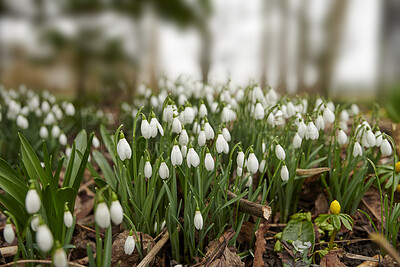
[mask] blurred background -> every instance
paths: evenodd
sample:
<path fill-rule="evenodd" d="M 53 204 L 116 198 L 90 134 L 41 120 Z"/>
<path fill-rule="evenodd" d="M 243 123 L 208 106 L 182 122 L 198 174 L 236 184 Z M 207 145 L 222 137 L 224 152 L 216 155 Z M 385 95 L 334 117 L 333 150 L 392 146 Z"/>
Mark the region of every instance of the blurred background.
<path fill-rule="evenodd" d="M 44 0 L 1 0 L 0 5 L 0 83 L 6 88 L 16 88 L 22 83 L 33 89 L 47 89 L 59 96 L 73 97 L 82 102 L 90 99 L 113 104 L 118 98 L 133 99 L 138 84 L 145 83 L 156 91 L 159 77 L 165 77 L 174 80 L 183 76 L 213 84 L 230 81 L 243 87 L 253 80 L 262 86 L 270 85 L 280 93 L 299 93 L 318 94 L 335 98 L 365 100 L 394 96 L 400 101 L 400 1 L 395 0 L 217 0 Z"/>

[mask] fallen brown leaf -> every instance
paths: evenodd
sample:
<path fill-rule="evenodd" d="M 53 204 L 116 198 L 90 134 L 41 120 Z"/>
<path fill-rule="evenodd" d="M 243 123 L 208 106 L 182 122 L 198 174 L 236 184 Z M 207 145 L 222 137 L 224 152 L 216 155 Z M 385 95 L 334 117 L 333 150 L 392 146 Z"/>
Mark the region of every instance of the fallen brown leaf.
<path fill-rule="evenodd" d="M 326 196 L 324 193 L 320 193 L 317 197 L 315 201 L 315 215 L 317 215 L 325 213 L 329 210 L 329 204 Z"/>
<path fill-rule="evenodd" d="M 256 267 L 260 267 L 264 266 L 263 254 L 265 253 L 266 249 L 266 241 L 264 237 L 265 234 L 268 229 L 268 225 L 265 223 L 266 224 L 261 224 L 259 228 L 256 232 L 255 234 L 256 238 L 255 247 L 254 257 L 253 266 Z"/>
<path fill-rule="evenodd" d="M 340 261 L 338 255 L 342 254 L 340 250 L 332 250 L 321 259 L 320 266 L 323 267 L 346 267 L 346 265 Z"/>
<path fill-rule="evenodd" d="M 86 188 L 85 190 L 81 190 L 78 194 L 76 199 L 74 212 L 76 216 L 77 221 L 82 219 L 86 217 L 92 211 L 94 204 L 94 195 L 92 191 L 90 189 Z"/>

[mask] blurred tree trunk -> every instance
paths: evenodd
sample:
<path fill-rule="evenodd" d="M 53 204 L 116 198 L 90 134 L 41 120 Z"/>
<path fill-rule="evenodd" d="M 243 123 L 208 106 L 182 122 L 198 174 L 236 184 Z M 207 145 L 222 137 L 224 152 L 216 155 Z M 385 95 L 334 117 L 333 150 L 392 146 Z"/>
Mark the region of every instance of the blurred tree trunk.
<path fill-rule="evenodd" d="M 262 22 L 261 43 L 261 67 L 260 65 L 261 75 L 260 80 L 261 88 L 265 88 L 267 81 L 267 67 L 269 47 L 270 28 L 268 25 L 268 17 L 269 19 L 268 12 L 268 6 L 269 2 L 268 0 L 264 0 L 262 3 L 262 12 L 263 18 Z"/>
<path fill-rule="evenodd" d="M 299 29 L 298 27 L 299 35 L 299 43 L 298 48 L 297 59 L 297 63 L 298 93 L 302 93 L 303 91 L 307 91 L 305 80 L 305 73 L 306 63 L 308 59 L 308 48 L 309 28 L 307 18 L 307 12 L 309 4 L 309 0 L 303 0 L 300 7 L 298 19 L 299 21 Z"/>
<path fill-rule="evenodd" d="M 341 42 L 343 27 L 345 20 L 345 16 L 347 8 L 348 0 L 336 0 L 332 2 L 332 6 L 328 15 L 326 22 L 326 29 L 327 35 L 325 43 L 325 48 L 320 60 L 319 73 L 320 71 L 318 85 L 320 92 L 323 96 L 328 97 L 330 93 L 330 87 L 334 68 L 338 50 Z"/>
<path fill-rule="evenodd" d="M 158 52 L 159 32 L 157 20 L 157 19 L 155 14 L 153 14 L 150 32 L 151 36 L 151 40 L 149 52 L 150 51 L 149 73 L 150 83 L 151 88 L 156 92 L 158 92 L 158 66 L 159 58 Z"/>
<path fill-rule="evenodd" d="M 286 93 L 287 88 L 286 84 L 287 68 L 287 46 L 288 24 L 288 1 L 286 0 L 280 0 L 278 1 L 281 14 L 281 25 L 280 34 L 279 38 L 280 38 L 279 44 L 280 42 L 279 55 L 280 67 L 279 74 L 278 91 L 282 94 Z"/>
<path fill-rule="evenodd" d="M 201 23 L 200 28 L 201 41 L 202 43 L 201 47 L 200 64 L 201 69 L 202 73 L 202 79 L 203 83 L 208 83 L 208 76 L 210 68 L 211 62 L 211 44 L 212 42 L 211 33 L 206 21 L 205 21 Z"/>

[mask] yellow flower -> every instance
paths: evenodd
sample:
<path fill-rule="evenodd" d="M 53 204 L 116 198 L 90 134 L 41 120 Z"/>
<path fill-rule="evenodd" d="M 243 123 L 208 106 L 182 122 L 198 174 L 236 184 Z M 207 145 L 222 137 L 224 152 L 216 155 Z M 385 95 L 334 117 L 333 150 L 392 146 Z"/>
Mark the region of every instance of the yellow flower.
<path fill-rule="evenodd" d="M 332 202 L 330 206 L 330 209 L 332 214 L 339 214 L 340 212 L 341 206 L 340 208 L 340 203 L 336 200 L 332 201 Z"/>
<path fill-rule="evenodd" d="M 396 188 L 396 191 L 399 192 L 400 192 L 400 184 L 398 184 Z"/>
<path fill-rule="evenodd" d="M 396 163 L 395 166 L 395 171 L 396 173 L 400 173 L 400 161 Z"/>

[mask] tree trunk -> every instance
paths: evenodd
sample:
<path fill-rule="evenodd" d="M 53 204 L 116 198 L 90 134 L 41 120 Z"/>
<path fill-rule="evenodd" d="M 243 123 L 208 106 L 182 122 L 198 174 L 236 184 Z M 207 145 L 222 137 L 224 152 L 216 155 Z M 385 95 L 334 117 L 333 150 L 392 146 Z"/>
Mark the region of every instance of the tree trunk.
<path fill-rule="evenodd" d="M 287 0 L 278 0 L 281 13 L 282 28 L 280 30 L 280 44 L 279 53 L 280 62 L 279 81 L 278 90 L 281 94 L 285 94 L 287 89 L 286 87 L 287 65 L 287 46 L 288 24 L 287 22 L 288 18 L 288 5 Z"/>
<path fill-rule="evenodd" d="M 302 93 L 302 92 L 307 90 L 305 82 L 305 71 L 306 63 L 308 59 L 308 45 L 309 29 L 307 19 L 307 12 L 309 4 L 309 0 L 304 0 L 302 3 L 298 18 L 299 22 L 299 29 L 298 27 L 299 35 L 299 41 L 297 57 L 297 67 L 298 89 L 298 93 Z"/>
<path fill-rule="evenodd" d="M 261 88 L 265 88 L 267 81 L 267 67 L 269 47 L 270 28 L 268 26 L 268 17 L 269 19 L 268 12 L 268 0 L 264 0 L 262 4 L 263 16 L 262 24 L 261 41 L 261 64 L 260 68 L 261 72 L 260 82 Z"/>
<path fill-rule="evenodd" d="M 211 62 L 210 58 L 211 56 L 211 33 L 207 25 L 207 22 L 202 22 L 200 28 L 200 32 L 202 43 L 200 59 L 200 65 L 202 73 L 202 80 L 204 84 L 208 83 L 208 76 L 210 68 Z"/>

